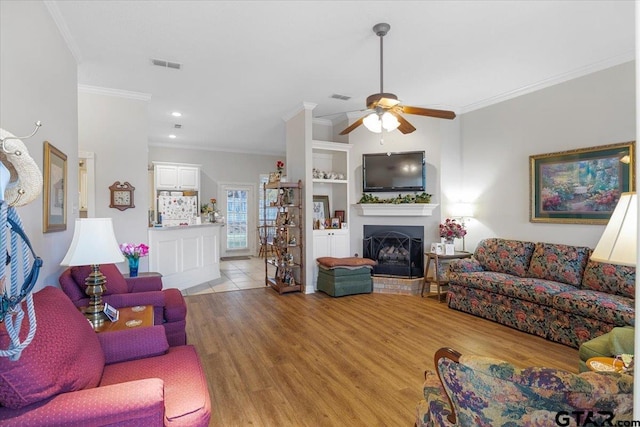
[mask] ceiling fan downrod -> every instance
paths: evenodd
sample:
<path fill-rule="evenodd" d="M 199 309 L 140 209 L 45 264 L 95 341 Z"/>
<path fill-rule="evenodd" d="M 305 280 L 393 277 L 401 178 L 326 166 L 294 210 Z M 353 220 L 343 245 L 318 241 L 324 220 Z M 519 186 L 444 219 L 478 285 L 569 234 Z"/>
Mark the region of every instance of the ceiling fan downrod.
<path fill-rule="evenodd" d="M 390 25 L 386 23 L 379 23 L 373 26 L 373 30 L 376 35 L 379 36 L 380 42 L 380 94 L 384 93 L 383 88 L 383 37 L 387 34 L 390 29 Z"/>

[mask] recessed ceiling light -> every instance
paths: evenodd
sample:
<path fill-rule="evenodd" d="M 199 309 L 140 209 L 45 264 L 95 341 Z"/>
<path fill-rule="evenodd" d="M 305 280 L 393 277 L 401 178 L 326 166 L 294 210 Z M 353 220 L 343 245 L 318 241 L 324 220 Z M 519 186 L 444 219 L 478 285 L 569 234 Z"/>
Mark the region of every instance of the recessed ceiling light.
<path fill-rule="evenodd" d="M 177 135 L 171 134 L 170 133 L 169 138 L 174 139 L 177 137 L 175 136 Z"/>
<path fill-rule="evenodd" d="M 177 117 L 181 117 L 182 115 L 182 113 L 176 111 L 171 113 L 173 115 L 171 116 Z"/>

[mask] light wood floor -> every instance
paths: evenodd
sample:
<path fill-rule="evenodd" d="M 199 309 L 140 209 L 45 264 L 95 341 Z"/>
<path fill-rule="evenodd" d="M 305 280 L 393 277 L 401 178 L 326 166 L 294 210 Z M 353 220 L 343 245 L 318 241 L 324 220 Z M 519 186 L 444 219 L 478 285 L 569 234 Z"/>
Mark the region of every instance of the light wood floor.
<path fill-rule="evenodd" d="M 414 421 L 414 409 L 420 397 L 424 369 L 433 369 L 433 356 L 438 347 L 449 346 L 463 353 L 473 353 L 502 358 L 522 366 L 535 365 L 555 367 L 577 372 L 578 350 L 450 309 L 433 299 L 399 295 L 371 294 L 333 298 L 320 293 L 311 295 L 291 294 L 280 296 L 269 288 L 232 292 L 187 296 L 188 311 L 187 330 L 189 344 L 196 345 L 207 376 L 212 402 L 211 426 L 412 426 Z"/>

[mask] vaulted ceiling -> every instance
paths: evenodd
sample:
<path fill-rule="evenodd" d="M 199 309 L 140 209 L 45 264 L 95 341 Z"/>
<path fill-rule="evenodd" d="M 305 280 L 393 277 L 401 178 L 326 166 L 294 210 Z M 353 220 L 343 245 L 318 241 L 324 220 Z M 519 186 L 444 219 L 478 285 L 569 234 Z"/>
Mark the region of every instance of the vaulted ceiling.
<path fill-rule="evenodd" d="M 284 124 L 281 118 L 305 101 L 318 104 L 313 115 L 335 120 L 340 112 L 365 109 L 365 97 L 379 91 L 379 38 L 371 31 L 374 24 L 387 21 L 392 28 L 384 40 L 384 90 L 395 93 L 407 105 L 453 110 L 460 114 L 556 83 L 634 59 L 634 1 L 131 1 L 50 1 L 45 1 L 79 63 L 79 85 L 121 91 L 129 95 L 149 94 L 149 142 L 153 145 L 265 153 L 275 153 L 284 151 Z M 181 70 L 151 65 L 154 58 L 181 64 Z M 352 97 L 346 101 L 331 98 L 333 93 Z M 182 118 L 171 117 L 173 111 L 182 112 Z"/>

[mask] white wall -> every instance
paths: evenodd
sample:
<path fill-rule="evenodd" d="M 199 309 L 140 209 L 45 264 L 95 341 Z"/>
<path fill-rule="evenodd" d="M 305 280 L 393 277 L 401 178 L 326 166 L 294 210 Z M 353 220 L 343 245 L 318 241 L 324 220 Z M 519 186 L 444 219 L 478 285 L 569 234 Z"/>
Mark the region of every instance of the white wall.
<path fill-rule="evenodd" d="M 41 169 L 43 165 L 43 142 L 47 140 L 68 156 L 68 174 L 66 182 L 68 202 L 66 231 L 43 234 L 42 224 L 43 201 L 41 196 L 27 206 L 17 208 L 26 232 L 34 247 L 35 252 L 43 259 L 44 263 L 35 289 L 40 289 L 46 285 L 58 285 L 58 278 L 63 269 L 59 264 L 68 249 L 73 233 L 74 219 L 77 215 L 78 203 L 78 164 L 77 64 L 66 45 L 43 2 L 1 1 L 0 9 L 0 127 L 16 135 L 26 135 L 32 131 L 37 120 L 42 121 L 43 125 L 37 135 L 24 141 L 30 154 Z"/>
<path fill-rule="evenodd" d="M 475 198 L 476 216 L 469 228 L 467 247 L 473 249 L 480 239 L 495 236 L 525 240 L 572 244 L 594 247 L 605 227 L 597 225 L 529 223 L 529 156 L 635 140 L 635 62 L 630 62 L 466 114 L 462 116 L 463 189 Z"/>
<path fill-rule="evenodd" d="M 148 111 L 148 101 L 86 92 L 82 91 L 78 95 L 79 117 L 79 150 L 95 153 L 95 191 L 96 217 L 110 217 L 113 221 L 117 242 L 142 243 L 148 244 L 148 208 L 149 204 L 147 163 Z M 117 181 L 121 183 L 128 182 L 135 188 L 134 197 L 135 207 L 122 211 L 110 207 L 110 186 Z M 148 271 L 148 258 L 141 258 L 140 271 Z M 128 272 L 128 265 L 124 262 L 117 265 L 122 272 Z"/>

